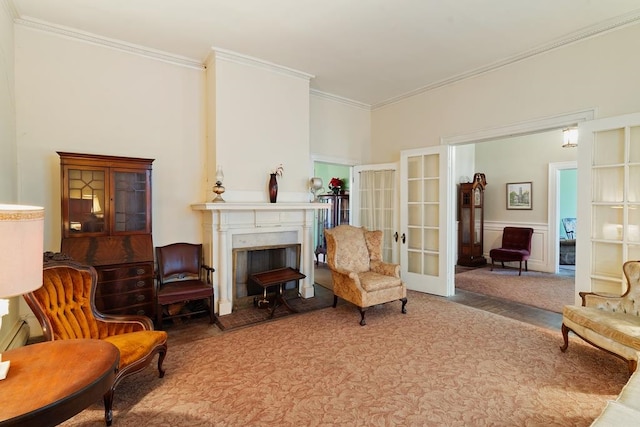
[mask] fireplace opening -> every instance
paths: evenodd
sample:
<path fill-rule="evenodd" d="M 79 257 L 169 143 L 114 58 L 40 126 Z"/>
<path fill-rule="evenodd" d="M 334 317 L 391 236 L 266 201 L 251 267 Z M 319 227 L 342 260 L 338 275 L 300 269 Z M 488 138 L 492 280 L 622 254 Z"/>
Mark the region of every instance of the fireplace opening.
<path fill-rule="evenodd" d="M 280 268 L 290 267 L 300 271 L 301 244 L 265 246 L 233 249 L 233 275 L 234 279 L 233 290 L 234 299 L 233 310 L 249 307 L 253 305 L 254 297 L 263 294 L 263 288 L 250 280 L 249 275 Z M 286 298 L 298 296 L 297 281 L 292 281 L 285 284 L 284 289 Z"/>

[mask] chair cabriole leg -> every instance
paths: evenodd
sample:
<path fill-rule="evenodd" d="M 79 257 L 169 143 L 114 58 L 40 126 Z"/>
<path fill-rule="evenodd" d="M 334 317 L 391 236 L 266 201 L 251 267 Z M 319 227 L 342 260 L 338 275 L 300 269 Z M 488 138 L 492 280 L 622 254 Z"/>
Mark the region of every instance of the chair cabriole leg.
<path fill-rule="evenodd" d="M 333 306 L 333 308 L 336 308 L 338 300 L 338 299 L 337 295 L 334 295 Z"/>
<path fill-rule="evenodd" d="M 407 313 L 406 306 L 407 302 L 407 298 L 406 297 L 401 299 L 402 303 L 401 311 L 404 315 L 405 314 Z"/>
<path fill-rule="evenodd" d="M 360 308 L 361 318 L 360 324 L 361 326 L 365 326 L 366 324 L 365 317 L 366 309 Z"/>
<path fill-rule="evenodd" d="M 568 338 L 569 328 L 563 323 L 561 328 L 564 342 L 564 345 L 560 347 L 561 351 L 564 352 L 567 350 L 569 342 L 568 343 Z"/>
<path fill-rule="evenodd" d="M 159 378 L 163 378 L 165 374 L 165 371 L 162 365 L 166 355 L 166 345 L 165 348 L 159 352 L 158 360 L 158 364 Z"/>

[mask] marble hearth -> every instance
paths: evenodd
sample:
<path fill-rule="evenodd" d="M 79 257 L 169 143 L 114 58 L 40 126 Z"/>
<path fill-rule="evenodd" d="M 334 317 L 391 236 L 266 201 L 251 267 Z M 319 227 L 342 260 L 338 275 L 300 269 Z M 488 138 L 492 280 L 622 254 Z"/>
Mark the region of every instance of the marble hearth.
<path fill-rule="evenodd" d="M 314 260 L 313 243 L 314 212 L 319 209 L 328 209 L 328 205 L 322 203 L 200 203 L 192 205 L 192 210 L 202 211 L 203 241 L 205 261 L 216 269 L 213 278 L 218 316 L 229 314 L 233 311 L 234 287 L 233 250 L 299 244 L 301 249 L 300 271 L 307 277 L 299 283 L 299 294 L 304 298 L 314 297 Z"/>

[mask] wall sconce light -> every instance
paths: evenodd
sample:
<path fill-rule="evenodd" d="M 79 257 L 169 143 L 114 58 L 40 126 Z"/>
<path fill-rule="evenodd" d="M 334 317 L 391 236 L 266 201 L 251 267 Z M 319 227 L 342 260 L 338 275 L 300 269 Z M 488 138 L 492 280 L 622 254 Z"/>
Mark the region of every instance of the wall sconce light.
<path fill-rule="evenodd" d="M 44 208 L 32 206 L 0 204 L 0 256 L 0 318 L 8 313 L 9 298 L 30 292 L 42 286 L 43 270 Z M 9 361 L 2 362 L 0 357 L 0 379 L 4 379 L 9 368 Z"/>
<path fill-rule="evenodd" d="M 578 131 L 577 127 L 571 127 L 563 129 L 563 142 L 562 147 L 564 148 L 577 147 L 578 143 Z"/>
<path fill-rule="evenodd" d="M 216 182 L 213 188 L 213 192 L 217 195 L 213 200 L 213 202 L 225 202 L 221 195 L 225 192 L 225 187 L 221 185 L 224 178 L 224 174 L 221 166 L 218 164 L 216 172 Z"/>

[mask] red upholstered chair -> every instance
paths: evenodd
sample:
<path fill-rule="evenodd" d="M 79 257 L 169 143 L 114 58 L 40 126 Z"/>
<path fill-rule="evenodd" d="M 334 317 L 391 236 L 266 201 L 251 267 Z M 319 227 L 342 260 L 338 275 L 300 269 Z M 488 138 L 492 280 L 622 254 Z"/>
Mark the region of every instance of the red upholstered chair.
<path fill-rule="evenodd" d="M 144 316 L 124 315 L 106 315 L 97 311 L 95 304 L 95 297 L 97 282 L 97 273 L 93 267 L 67 260 L 45 262 L 43 272 L 43 287 L 23 296 L 38 320 L 43 330 L 44 339 L 48 341 L 67 339 L 100 339 L 111 343 L 118 348 L 120 355 L 119 367 L 110 390 L 104 395 L 105 419 L 107 426 L 112 424 L 112 408 L 114 391 L 122 379 L 146 368 L 158 354 L 157 366 L 159 377 L 163 377 L 165 372 L 162 366 L 167 350 L 167 333 L 163 331 L 156 331 L 150 318 Z"/>
<path fill-rule="evenodd" d="M 521 275 L 523 260 L 525 264 L 525 271 L 528 271 L 527 261 L 531 252 L 531 244 L 533 233 L 533 228 L 517 227 L 505 227 L 503 231 L 502 242 L 501 247 L 490 250 L 491 266 L 492 271 L 495 261 L 499 261 L 504 269 L 504 262 L 519 262 L 519 275 Z"/>

